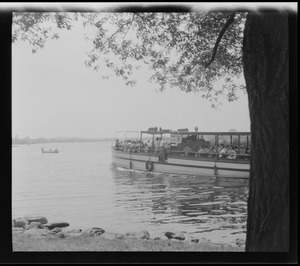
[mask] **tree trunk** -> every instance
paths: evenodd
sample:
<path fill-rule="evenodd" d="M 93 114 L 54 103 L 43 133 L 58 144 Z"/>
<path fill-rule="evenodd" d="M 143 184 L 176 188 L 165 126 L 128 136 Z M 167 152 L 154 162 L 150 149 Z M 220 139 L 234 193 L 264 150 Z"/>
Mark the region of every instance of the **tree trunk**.
<path fill-rule="evenodd" d="M 244 34 L 244 49 L 243 54 L 244 72 L 248 96 L 251 125 L 252 151 L 249 189 L 246 251 L 264 251 L 285 252 L 289 251 L 289 167 L 289 74 L 288 27 L 288 14 L 284 12 L 250 12 L 247 17 Z"/>

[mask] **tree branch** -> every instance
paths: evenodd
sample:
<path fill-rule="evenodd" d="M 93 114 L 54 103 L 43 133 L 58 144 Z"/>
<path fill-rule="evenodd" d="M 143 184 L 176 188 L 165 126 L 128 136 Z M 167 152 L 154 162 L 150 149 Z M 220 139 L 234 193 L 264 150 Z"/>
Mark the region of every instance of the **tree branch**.
<path fill-rule="evenodd" d="M 127 31 L 123 37 L 123 41 L 126 36 L 128 32 L 130 27 L 131 27 L 135 14 L 134 14 L 131 21 L 121 25 L 111 36 L 107 39 L 103 45 L 105 45 L 111 40 L 112 40 L 115 35 L 122 32 L 123 28 L 128 25 L 129 25 L 129 27 Z"/>
<path fill-rule="evenodd" d="M 218 18 L 212 14 L 210 14 L 215 20 L 222 21 L 222 19 Z"/>
<path fill-rule="evenodd" d="M 133 13 L 131 21 L 129 24 L 130 24 L 128 27 L 127 31 L 123 37 L 123 42 L 129 30 L 132 25 L 133 21 L 134 21 L 135 13 Z"/>
<path fill-rule="evenodd" d="M 207 67 L 214 61 L 217 51 L 219 44 L 225 32 L 230 25 L 234 22 L 235 12 L 232 12 L 229 18 L 220 32 L 215 44 L 214 48 L 213 49 L 213 53 L 211 59 L 203 66 Z"/>

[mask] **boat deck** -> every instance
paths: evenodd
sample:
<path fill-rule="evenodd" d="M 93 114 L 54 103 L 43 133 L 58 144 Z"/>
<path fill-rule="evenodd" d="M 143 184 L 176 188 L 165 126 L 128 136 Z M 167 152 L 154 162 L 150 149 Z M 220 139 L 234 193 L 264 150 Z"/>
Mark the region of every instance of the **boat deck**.
<path fill-rule="evenodd" d="M 112 148 L 112 152 L 113 162 L 117 165 L 125 168 L 145 171 L 149 172 L 148 161 L 152 164 L 150 171 L 165 173 L 179 174 L 196 175 L 216 176 L 237 177 L 249 177 L 250 165 L 250 161 L 246 159 L 228 159 L 216 157 L 200 157 L 178 154 L 167 155 L 167 159 L 164 161 L 160 161 L 159 156 L 152 152 L 140 152 L 120 151 Z"/>

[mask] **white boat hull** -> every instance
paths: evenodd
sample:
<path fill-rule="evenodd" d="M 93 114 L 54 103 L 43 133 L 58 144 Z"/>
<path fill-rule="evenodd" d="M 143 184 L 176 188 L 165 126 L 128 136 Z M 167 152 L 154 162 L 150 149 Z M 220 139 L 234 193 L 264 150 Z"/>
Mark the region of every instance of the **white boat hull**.
<path fill-rule="evenodd" d="M 243 178 L 249 178 L 250 169 L 250 165 L 249 161 L 243 160 L 234 160 L 213 158 L 189 157 L 184 156 L 170 157 L 164 162 L 159 162 L 158 156 L 148 153 L 134 153 L 119 151 L 112 149 L 112 162 L 116 165 L 124 168 L 136 170 L 147 171 L 146 163 L 149 161 L 153 163 L 153 167 L 152 172 L 187 175 L 206 176 L 228 177 Z"/>

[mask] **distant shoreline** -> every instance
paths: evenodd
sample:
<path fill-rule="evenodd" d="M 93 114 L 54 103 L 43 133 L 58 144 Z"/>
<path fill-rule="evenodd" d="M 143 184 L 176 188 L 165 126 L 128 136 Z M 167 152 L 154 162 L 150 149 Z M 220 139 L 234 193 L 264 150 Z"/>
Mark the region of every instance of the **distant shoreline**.
<path fill-rule="evenodd" d="M 43 138 L 35 138 L 37 139 L 24 138 L 20 139 L 12 138 L 12 145 L 28 145 L 35 144 L 54 143 L 61 143 L 80 142 L 99 142 L 110 141 L 114 141 L 114 138 L 75 138 L 69 137 L 71 138 L 47 138 L 49 139 Z"/>

